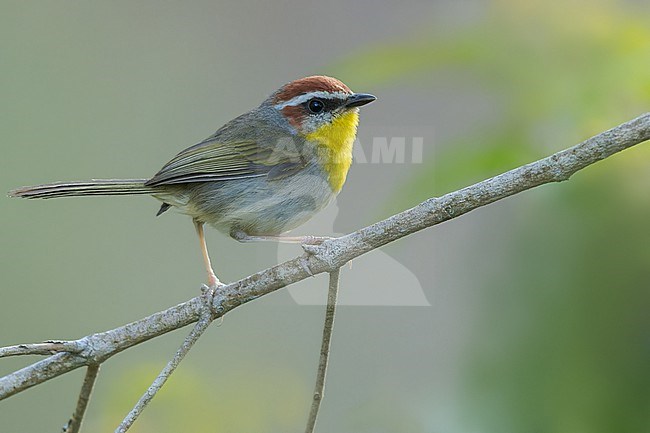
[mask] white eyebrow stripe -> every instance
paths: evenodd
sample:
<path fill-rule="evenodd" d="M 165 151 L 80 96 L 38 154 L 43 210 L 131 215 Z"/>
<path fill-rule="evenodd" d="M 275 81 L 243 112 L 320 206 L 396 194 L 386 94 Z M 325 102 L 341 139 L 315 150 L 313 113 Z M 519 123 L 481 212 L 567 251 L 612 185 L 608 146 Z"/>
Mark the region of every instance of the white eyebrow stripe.
<path fill-rule="evenodd" d="M 301 104 L 313 98 L 332 99 L 339 99 L 343 100 L 348 98 L 350 95 L 344 92 L 336 92 L 318 91 L 317 91 L 299 95 L 289 100 L 279 104 L 274 105 L 276 109 L 280 110 L 288 106 L 296 106 Z"/>

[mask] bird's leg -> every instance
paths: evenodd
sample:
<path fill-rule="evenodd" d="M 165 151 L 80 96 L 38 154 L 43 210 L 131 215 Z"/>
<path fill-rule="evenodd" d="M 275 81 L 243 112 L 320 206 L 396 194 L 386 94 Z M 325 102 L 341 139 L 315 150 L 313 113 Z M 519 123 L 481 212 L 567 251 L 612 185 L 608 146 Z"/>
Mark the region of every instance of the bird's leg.
<path fill-rule="evenodd" d="M 233 230 L 230 234 L 232 238 L 240 242 L 273 241 L 283 243 L 296 243 L 301 244 L 302 248 L 309 254 L 316 254 L 316 248 L 325 241 L 332 239 L 332 237 L 306 235 L 308 236 L 284 236 L 262 235 L 251 236 L 240 230 Z M 300 263 L 303 268 L 312 278 L 314 275 L 304 257 L 300 262 Z"/>
<path fill-rule="evenodd" d="M 319 245 L 327 240 L 333 239 L 332 237 L 320 236 L 313 236 L 309 235 L 305 236 L 277 236 L 261 235 L 251 236 L 242 231 L 233 231 L 230 236 L 240 242 L 272 241 L 283 243 L 296 243 L 304 245 Z"/>
<path fill-rule="evenodd" d="M 204 262 L 208 276 L 208 287 L 216 287 L 222 284 L 213 271 L 205 239 L 203 227 L 204 223 L 198 220 L 194 219 L 193 221 L 195 226 L 196 231 L 199 238 L 200 246 Z"/>

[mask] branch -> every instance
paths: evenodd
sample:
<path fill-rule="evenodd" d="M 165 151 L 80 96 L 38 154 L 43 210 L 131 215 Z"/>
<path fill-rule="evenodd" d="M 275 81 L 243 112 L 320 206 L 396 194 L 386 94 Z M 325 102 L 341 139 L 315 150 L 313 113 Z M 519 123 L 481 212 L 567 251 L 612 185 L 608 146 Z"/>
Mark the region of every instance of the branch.
<path fill-rule="evenodd" d="M 94 364 L 88 366 L 80 392 L 76 408 L 72 416 L 68 422 L 63 428 L 62 433 L 79 433 L 85 412 L 99 371 L 100 365 L 98 364 Z"/>
<path fill-rule="evenodd" d="M 51 355 L 62 352 L 79 353 L 82 349 L 73 340 L 72 342 L 66 341 L 47 341 L 42 343 L 24 344 L 4 347 L 0 348 L 0 358 L 5 357 L 23 355 Z"/>
<path fill-rule="evenodd" d="M 576 172 L 594 163 L 642 142 L 650 139 L 650 112 L 593 137 L 573 147 L 438 198 L 431 198 L 412 208 L 340 238 L 326 241 L 321 246 L 310 246 L 306 254 L 222 287 L 205 304 L 204 297 L 199 296 L 169 309 L 113 330 L 87 336 L 69 343 L 79 350 L 58 353 L 0 379 L 0 400 L 80 367 L 100 363 L 125 349 L 198 321 L 206 307 L 210 308 L 216 318 L 243 304 L 286 286 L 323 272 L 333 272 L 354 258 L 408 235 L 457 217 L 478 208 L 543 184 L 564 181 Z M 10 353 L 16 349 L 0 349 Z"/>
<path fill-rule="evenodd" d="M 329 273 L 330 276 L 325 318 L 322 338 L 320 355 L 316 381 L 311 408 L 306 429 L 306 433 L 313 433 L 321 403 L 324 395 L 325 380 L 330 350 L 331 339 L 336 309 L 339 286 L 339 282 L 340 268 Z"/>
<path fill-rule="evenodd" d="M 80 367 L 100 363 L 123 350 L 148 340 L 188 325 L 198 320 L 205 305 L 202 297 L 196 297 L 184 303 L 115 329 L 101 333 L 89 335 L 78 340 L 66 342 L 78 349 L 71 353 L 58 353 L 15 372 L 0 378 L 0 400 Z"/>
<path fill-rule="evenodd" d="M 115 431 L 115 433 L 125 433 L 132 425 L 148 404 L 162 387 L 185 356 L 208 327 L 213 319 L 212 314 L 209 312 L 200 319 L 191 332 L 185 339 L 173 358 L 165 367 L 140 399 L 135 406 L 124 419 Z"/>

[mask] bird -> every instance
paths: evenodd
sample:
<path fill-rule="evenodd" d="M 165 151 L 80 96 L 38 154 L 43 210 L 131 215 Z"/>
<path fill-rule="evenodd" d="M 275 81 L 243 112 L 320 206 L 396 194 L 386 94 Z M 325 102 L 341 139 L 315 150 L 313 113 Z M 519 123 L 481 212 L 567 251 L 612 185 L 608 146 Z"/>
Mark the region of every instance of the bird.
<path fill-rule="evenodd" d="M 61 182 L 17 188 L 9 192 L 9 196 L 30 199 L 46 199 L 62 197 L 149 194 L 162 202 L 157 217 L 173 207 L 192 218 L 199 241 L 209 288 L 223 285 L 213 270 L 204 235 L 204 224 L 209 225 L 241 242 L 272 241 L 318 245 L 328 238 L 320 236 L 289 236 L 284 233 L 304 223 L 329 204 L 342 189 L 352 162 L 352 149 L 356 138 L 360 107 L 376 100 L 373 94 L 352 92 L 342 81 L 329 76 L 315 75 L 294 80 L 282 86 L 255 108 L 229 121 L 206 139 L 181 151 L 149 179 L 95 179 L 88 181 Z"/>

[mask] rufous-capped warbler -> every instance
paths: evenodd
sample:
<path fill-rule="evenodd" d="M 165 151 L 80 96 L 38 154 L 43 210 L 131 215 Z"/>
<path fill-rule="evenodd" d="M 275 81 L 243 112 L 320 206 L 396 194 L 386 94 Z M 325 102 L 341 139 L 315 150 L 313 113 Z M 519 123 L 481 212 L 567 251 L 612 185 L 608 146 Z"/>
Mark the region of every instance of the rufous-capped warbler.
<path fill-rule="evenodd" d="M 353 93 L 342 81 L 326 76 L 311 76 L 287 83 L 271 95 L 256 108 L 230 121 L 205 140 L 180 152 L 150 179 L 109 180 L 93 180 L 86 182 L 64 182 L 20 188 L 9 192 L 10 196 L 33 199 L 73 196 L 149 194 L 162 201 L 158 216 L 173 206 L 193 218 L 211 287 L 221 284 L 213 271 L 205 242 L 203 227 L 206 222 L 239 241 L 274 240 L 284 242 L 317 243 L 324 239 L 316 236 L 292 237 L 281 235 L 305 222 L 328 204 L 341 190 L 352 161 L 352 150 L 358 123 L 358 108 L 375 100 L 375 96 L 363 93 Z"/>

